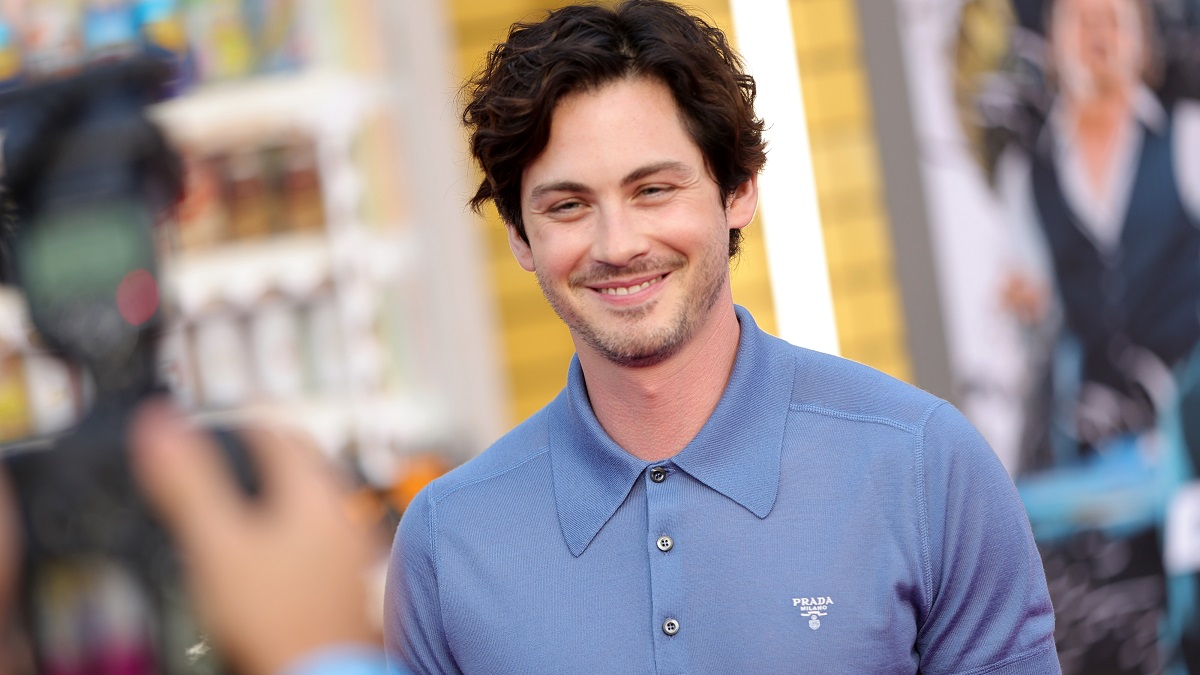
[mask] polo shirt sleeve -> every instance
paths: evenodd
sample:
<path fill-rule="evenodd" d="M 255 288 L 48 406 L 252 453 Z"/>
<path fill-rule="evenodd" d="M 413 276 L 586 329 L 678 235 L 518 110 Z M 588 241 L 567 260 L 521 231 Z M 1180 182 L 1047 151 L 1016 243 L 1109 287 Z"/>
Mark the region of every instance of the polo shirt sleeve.
<path fill-rule="evenodd" d="M 1034 542 L 1026 512 L 1010 477 L 988 444 L 956 409 L 942 402 L 927 417 L 917 460 L 919 492 L 925 499 L 923 528 L 927 555 L 924 573 L 926 585 L 917 640 L 921 672 L 930 675 L 948 673 L 1041 674 L 1061 672 L 1053 639 L 1054 616 L 1040 557 Z"/>
<path fill-rule="evenodd" d="M 279 675 L 385 675 L 411 675 L 404 669 L 387 669 L 383 655 L 375 646 L 346 644 L 330 646 L 303 657 L 298 662 L 283 670 Z"/>
<path fill-rule="evenodd" d="M 461 673 L 451 653 L 443 628 L 439 593 L 433 513 L 427 488 L 417 495 L 404 513 L 395 538 L 389 564 L 385 591 L 384 630 L 385 650 L 389 669 L 394 672 L 409 670 L 420 675 L 450 673 Z"/>

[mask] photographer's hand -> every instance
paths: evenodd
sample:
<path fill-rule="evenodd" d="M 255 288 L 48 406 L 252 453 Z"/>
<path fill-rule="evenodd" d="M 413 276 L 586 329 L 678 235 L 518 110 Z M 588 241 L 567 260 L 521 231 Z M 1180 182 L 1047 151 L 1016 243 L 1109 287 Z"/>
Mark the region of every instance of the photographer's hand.
<path fill-rule="evenodd" d="M 340 485 L 315 449 L 281 435 L 259 432 L 246 438 L 262 484 L 262 494 L 252 502 L 240 492 L 211 438 L 186 424 L 171 408 L 155 403 L 138 412 L 131 434 L 134 470 L 153 507 L 159 512 L 181 550 L 195 607 L 217 646 L 246 673 L 257 675 L 275 674 L 306 656 L 335 645 L 372 645 L 378 640 L 368 618 L 366 578 L 378 552 L 369 532 L 347 520 Z"/>

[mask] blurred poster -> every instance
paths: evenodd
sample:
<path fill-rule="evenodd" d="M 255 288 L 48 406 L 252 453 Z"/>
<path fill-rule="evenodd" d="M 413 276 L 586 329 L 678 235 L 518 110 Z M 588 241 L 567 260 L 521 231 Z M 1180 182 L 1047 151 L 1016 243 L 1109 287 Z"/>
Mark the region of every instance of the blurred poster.
<path fill-rule="evenodd" d="M 930 221 L 959 404 L 990 440 L 1017 481 L 1043 555 L 1057 618 L 1056 635 L 1064 673 L 1200 673 L 1200 490 L 1195 483 L 1200 455 L 1200 107 L 1200 0 L 897 0 Z"/>

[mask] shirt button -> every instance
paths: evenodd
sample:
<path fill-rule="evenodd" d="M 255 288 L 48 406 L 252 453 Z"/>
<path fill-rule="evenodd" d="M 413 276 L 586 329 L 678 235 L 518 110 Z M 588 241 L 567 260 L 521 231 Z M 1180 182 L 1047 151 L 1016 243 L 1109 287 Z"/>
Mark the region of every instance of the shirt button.
<path fill-rule="evenodd" d="M 673 618 L 669 618 L 662 624 L 662 629 L 665 634 L 672 637 L 678 633 L 680 626 L 679 622 Z"/>
<path fill-rule="evenodd" d="M 667 552 L 671 550 L 673 546 L 673 541 L 669 536 L 663 535 L 657 541 L 657 548 L 663 552 Z"/>
<path fill-rule="evenodd" d="M 662 483 L 665 479 L 667 474 L 666 470 L 660 467 L 655 467 L 650 470 L 650 477 L 653 482 L 658 483 Z"/>

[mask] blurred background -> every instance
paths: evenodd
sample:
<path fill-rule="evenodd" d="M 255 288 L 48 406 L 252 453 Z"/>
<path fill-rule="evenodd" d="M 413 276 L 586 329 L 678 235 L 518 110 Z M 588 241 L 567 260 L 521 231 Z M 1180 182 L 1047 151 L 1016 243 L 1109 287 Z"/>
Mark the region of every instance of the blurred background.
<path fill-rule="evenodd" d="M 1200 337 L 1200 77 L 1200 0 L 695 0 L 686 3 L 739 40 L 760 90 L 771 150 L 761 210 L 733 271 L 734 296 L 767 331 L 871 365 L 953 401 L 980 427 L 1018 483 L 1044 557 L 1056 613 L 1064 673 L 1199 673 L 1200 499 L 1191 488 L 1199 439 L 1194 345 Z M 557 3 L 534 0 L 5 0 L 0 3 L 0 90 L 66 73 L 84 63 L 149 48 L 171 53 L 181 77 L 152 113 L 183 158 L 187 194 L 175 218 L 158 229 L 167 327 L 158 370 L 183 406 L 205 419 L 263 419 L 302 427 L 357 477 L 364 512 L 389 527 L 421 485 L 480 451 L 559 392 L 573 350 L 565 328 L 542 298 L 534 278 L 515 265 L 494 209 L 478 218 L 464 206 L 477 181 L 458 122 L 458 88 L 515 20 L 538 18 Z M 93 396 L 87 374 L 48 353 L 29 325 L 23 297 L 11 288 L 0 292 L 0 441 L 54 434 L 78 420 Z M 799 95 L 779 102 L 764 94 L 791 86 Z"/>

